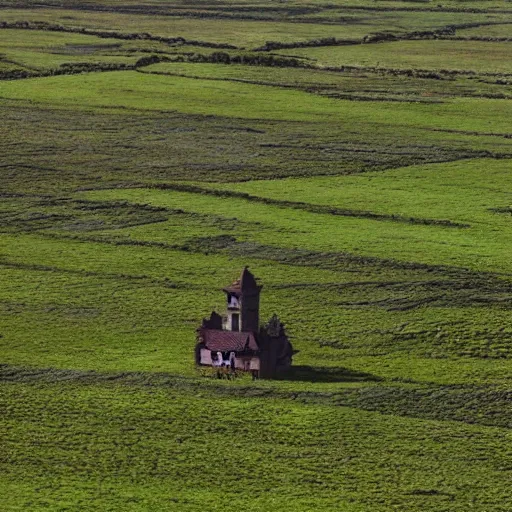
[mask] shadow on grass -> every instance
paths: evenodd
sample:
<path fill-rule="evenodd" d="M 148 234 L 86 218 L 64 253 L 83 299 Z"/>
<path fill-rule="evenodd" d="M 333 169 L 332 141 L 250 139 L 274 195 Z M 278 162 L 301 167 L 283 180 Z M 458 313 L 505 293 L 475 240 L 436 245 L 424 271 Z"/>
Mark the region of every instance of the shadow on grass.
<path fill-rule="evenodd" d="M 367 382 L 369 381 L 378 382 L 384 379 L 369 373 L 360 372 L 340 367 L 317 367 L 301 365 L 299 366 L 293 366 L 288 370 L 277 376 L 275 380 L 292 381 L 319 382 Z"/>

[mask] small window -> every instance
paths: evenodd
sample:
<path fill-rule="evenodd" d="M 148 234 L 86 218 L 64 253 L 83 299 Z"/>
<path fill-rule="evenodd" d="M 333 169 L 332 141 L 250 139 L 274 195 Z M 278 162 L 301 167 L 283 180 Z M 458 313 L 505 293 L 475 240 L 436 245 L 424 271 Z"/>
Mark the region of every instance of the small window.
<path fill-rule="evenodd" d="M 239 331 L 240 325 L 239 326 L 240 323 L 239 314 L 232 314 L 231 317 L 231 330 L 234 331 Z"/>
<path fill-rule="evenodd" d="M 239 306 L 239 302 L 238 298 L 234 295 L 228 295 L 228 308 L 238 308 Z"/>

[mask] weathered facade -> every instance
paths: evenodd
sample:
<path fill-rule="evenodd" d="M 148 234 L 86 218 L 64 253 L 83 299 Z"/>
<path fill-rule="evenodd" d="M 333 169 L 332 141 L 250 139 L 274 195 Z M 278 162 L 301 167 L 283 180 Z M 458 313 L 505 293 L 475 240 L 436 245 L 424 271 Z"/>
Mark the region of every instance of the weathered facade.
<path fill-rule="evenodd" d="M 246 266 L 238 280 L 222 290 L 227 294 L 227 314 L 223 317 L 213 311 L 209 319 L 204 319 L 197 331 L 196 363 L 201 366 L 210 366 L 225 371 L 241 370 L 251 372 L 254 377 L 271 378 L 281 371 L 285 370 L 291 366 L 294 352 L 281 323 L 275 314 L 265 326 L 260 326 L 259 313 L 261 287 Z"/>

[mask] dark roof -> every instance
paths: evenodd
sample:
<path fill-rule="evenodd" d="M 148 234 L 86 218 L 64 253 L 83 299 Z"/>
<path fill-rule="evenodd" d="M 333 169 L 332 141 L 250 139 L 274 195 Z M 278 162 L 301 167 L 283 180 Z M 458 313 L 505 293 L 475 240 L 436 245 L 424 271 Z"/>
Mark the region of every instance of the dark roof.
<path fill-rule="evenodd" d="M 261 291 L 262 286 L 257 283 L 255 278 L 253 274 L 249 271 L 248 267 L 244 267 L 242 272 L 240 278 L 224 289 L 224 291 L 232 293 L 238 293 L 252 291 Z"/>
<path fill-rule="evenodd" d="M 246 332 L 228 331 L 209 329 L 200 329 L 200 336 L 207 349 L 215 351 L 230 351 L 241 352 L 249 350 L 255 351 L 259 350 L 254 334 L 251 332 Z"/>

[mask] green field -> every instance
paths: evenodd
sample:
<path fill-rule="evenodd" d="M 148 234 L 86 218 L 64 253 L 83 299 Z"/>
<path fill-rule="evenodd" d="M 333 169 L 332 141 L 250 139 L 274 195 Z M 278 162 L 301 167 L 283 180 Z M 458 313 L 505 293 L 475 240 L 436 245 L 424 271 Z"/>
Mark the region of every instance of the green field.
<path fill-rule="evenodd" d="M 26 30 L 5 29 L 0 32 L 0 55 L 6 60 L 26 68 L 38 70 L 55 69 L 63 64 L 108 62 L 115 63 L 133 63 L 139 58 L 143 56 L 143 52 L 129 52 L 131 46 L 127 43 L 121 44 L 117 39 L 100 39 L 94 36 L 44 31 L 32 31 L 29 38 Z"/>
<path fill-rule="evenodd" d="M 300 49 L 289 50 L 293 55 L 302 56 L 318 65 L 334 67 L 343 66 L 355 66 L 404 69 L 437 70 L 447 70 L 465 73 L 472 72 L 486 74 L 486 73 L 512 75 L 512 65 L 509 59 L 512 49 L 512 43 L 489 42 L 479 41 L 438 40 L 436 41 L 404 41 L 384 43 L 373 45 L 362 45 L 334 48 L 324 47 L 309 49 Z M 509 29 L 512 34 L 512 25 Z"/>
<path fill-rule="evenodd" d="M 328 37 L 343 39 L 361 39 L 366 35 L 383 31 L 390 31 L 399 34 L 420 30 L 436 30 L 449 25 L 491 23 L 482 27 L 481 33 L 493 35 L 497 27 L 507 26 L 500 24 L 510 22 L 509 13 L 500 8 L 490 8 L 481 12 L 472 12 L 470 2 L 464 15 L 449 8 L 445 10 L 416 12 L 417 4 L 395 11 L 393 2 L 374 13 L 374 2 L 351 3 L 346 6 L 337 4 L 315 6 L 313 2 L 298 2 L 294 5 L 272 6 L 265 2 L 211 4 L 186 4 L 162 2 L 144 7 L 139 3 L 127 3 L 120 5 L 114 2 L 91 2 L 88 6 L 78 2 L 66 2 L 66 6 L 53 6 L 51 10 L 42 8 L 32 9 L 7 8 L 2 11 L 2 21 L 44 21 L 70 27 L 121 31 L 133 33 L 148 32 L 155 35 L 176 37 L 180 36 L 188 39 L 232 44 L 241 48 L 251 48 L 263 45 L 267 41 L 289 42 L 307 41 Z"/>
<path fill-rule="evenodd" d="M 0 510 L 5 511 L 218 511 L 506 512 L 510 510 L 512 350 L 512 106 L 512 8 L 506 2 L 450 0 L 442 3 L 356 0 L 325 3 L 317 0 L 218 2 L 75 0 L 64 3 L 8 0 L 0 8 Z M 262 321 L 278 312 L 297 352 L 292 371 L 274 380 L 217 380 L 194 366 L 195 331 L 204 316 L 225 306 L 222 290 L 246 265 L 262 280 Z"/>

